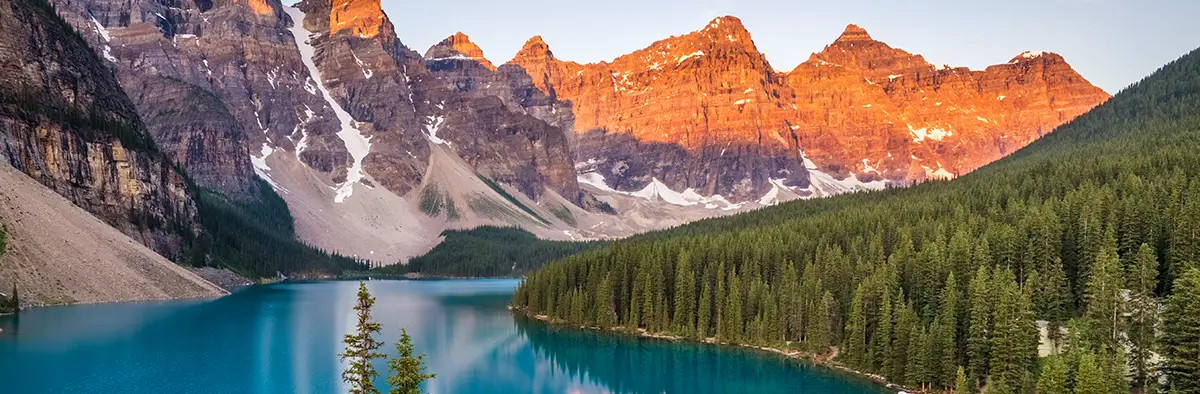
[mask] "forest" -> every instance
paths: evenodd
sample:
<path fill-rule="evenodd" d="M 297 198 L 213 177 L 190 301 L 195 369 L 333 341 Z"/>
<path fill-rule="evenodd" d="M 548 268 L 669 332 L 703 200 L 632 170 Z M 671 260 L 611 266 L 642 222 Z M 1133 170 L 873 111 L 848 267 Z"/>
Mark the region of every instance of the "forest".
<path fill-rule="evenodd" d="M 528 275 L 514 295 L 514 308 L 566 324 L 804 351 L 916 390 L 991 393 L 1200 393 L 1200 227 L 1200 51 L 1194 51 L 1117 94 L 1113 99 L 1005 158 L 953 181 L 932 181 L 908 188 L 789 203 L 738 216 L 707 220 L 622 241 L 567 257 Z"/>
<path fill-rule="evenodd" d="M 368 266 L 365 261 L 357 260 L 314 248 L 295 239 L 293 219 L 284 200 L 265 181 L 256 178 L 261 195 L 247 202 L 234 201 L 217 192 L 193 186 L 193 190 L 199 190 L 197 201 L 200 222 L 204 230 L 199 236 L 192 240 L 187 263 L 197 266 L 209 266 L 227 268 L 249 278 L 273 277 L 278 275 L 330 277 L 339 275 L 347 271 L 365 271 Z"/>
<path fill-rule="evenodd" d="M 451 277 L 515 277 L 542 266 L 547 262 L 586 250 L 606 245 L 603 241 L 585 242 L 566 242 L 542 240 L 525 230 L 514 227 L 503 227 L 483 226 L 469 230 L 447 230 L 440 233 L 444 240 L 428 253 L 412 259 L 406 264 L 398 264 L 375 269 L 376 273 L 399 275 L 409 273 L 418 273 L 423 275 Z"/>

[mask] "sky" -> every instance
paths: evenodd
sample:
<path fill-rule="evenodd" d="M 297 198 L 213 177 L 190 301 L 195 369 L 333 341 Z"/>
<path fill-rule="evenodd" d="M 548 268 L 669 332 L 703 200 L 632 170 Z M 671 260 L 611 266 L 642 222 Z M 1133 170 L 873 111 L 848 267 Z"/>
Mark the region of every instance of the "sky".
<path fill-rule="evenodd" d="M 992 64 L 1004 63 L 1026 50 L 1058 52 L 1090 82 L 1113 94 L 1200 45 L 1200 0 L 881 0 L 873 1 L 851 0 L 608 0 L 602 1 L 492 0 L 417 1 L 411 0 L 381 0 L 402 42 L 420 53 L 458 31 L 468 34 L 490 60 L 499 65 L 511 59 L 529 37 L 541 35 L 559 59 L 588 63 L 608 60 L 645 47 L 655 41 L 701 29 L 715 17 L 730 15 L 739 17 L 774 68 L 787 72 L 833 41 L 851 22 L 865 28 L 875 39 L 925 57 L 930 63 L 981 69 Z"/>

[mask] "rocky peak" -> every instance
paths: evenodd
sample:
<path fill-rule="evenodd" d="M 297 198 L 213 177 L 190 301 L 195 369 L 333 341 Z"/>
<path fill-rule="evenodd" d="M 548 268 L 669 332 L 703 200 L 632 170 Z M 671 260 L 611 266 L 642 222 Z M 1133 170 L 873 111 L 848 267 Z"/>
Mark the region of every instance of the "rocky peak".
<path fill-rule="evenodd" d="M 842 34 L 835 40 L 835 44 L 839 42 L 844 43 L 860 41 L 874 41 L 874 40 L 865 29 L 853 24 L 849 24 L 844 30 Z"/>
<path fill-rule="evenodd" d="M 483 50 L 470 40 L 469 36 L 461 32 L 458 32 L 431 47 L 426 53 L 425 57 L 429 60 L 473 60 L 493 71 L 497 69 L 484 55 Z"/>
<path fill-rule="evenodd" d="M 1061 62 L 1065 62 L 1062 56 L 1054 52 L 1032 51 L 1026 51 L 1011 59 L 1007 64 L 1016 64 L 1025 62 L 1040 61 Z"/>
<path fill-rule="evenodd" d="M 331 0 L 330 19 L 330 37 L 342 31 L 347 31 L 351 34 L 364 38 L 371 38 L 378 35 L 386 19 L 382 10 L 380 0 Z M 252 2 L 262 0 L 247 0 Z"/>
<path fill-rule="evenodd" d="M 516 54 L 512 63 L 516 63 L 518 59 L 530 59 L 553 58 L 553 54 L 548 45 L 539 34 L 527 40 L 520 50 Z"/>

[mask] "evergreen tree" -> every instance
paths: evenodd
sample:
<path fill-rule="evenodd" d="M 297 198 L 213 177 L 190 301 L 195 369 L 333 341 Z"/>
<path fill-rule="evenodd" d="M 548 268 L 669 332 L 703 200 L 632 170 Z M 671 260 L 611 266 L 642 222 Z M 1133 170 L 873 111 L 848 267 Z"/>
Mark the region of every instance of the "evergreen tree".
<path fill-rule="evenodd" d="M 596 326 L 602 329 L 608 329 L 614 327 L 617 323 L 618 318 L 616 312 L 616 306 L 614 302 L 613 291 L 612 274 L 610 273 L 605 275 L 598 289 L 597 295 L 595 296 L 596 316 Z"/>
<path fill-rule="evenodd" d="M 1095 336 L 1092 340 L 1106 351 L 1114 351 L 1118 348 L 1121 334 L 1123 330 L 1122 323 L 1124 304 L 1122 289 L 1124 283 L 1117 253 L 1117 248 L 1114 236 L 1112 231 L 1108 231 L 1099 254 L 1090 270 L 1091 274 L 1086 289 L 1087 306 L 1084 315 L 1089 319 L 1092 332 Z"/>
<path fill-rule="evenodd" d="M 969 282 L 970 300 L 970 307 L 967 345 L 968 359 L 971 375 L 978 385 L 988 376 L 990 360 L 992 301 L 991 277 L 988 266 L 982 266 L 976 270 L 975 277 Z"/>
<path fill-rule="evenodd" d="M 688 251 L 681 251 L 676 264 L 674 299 L 674 319 L 673 324 L 678 333 L 689 337 L 695 328 L 696 297 L 695 290 L 695 281 Z"/>
<path fill-rule="evenodd" d="M 1068 385 L 1069 374 L 1068 367 L 1062 358 L 1058 356 L 1054 356 L 1045 359 L 1040 376 L 1037 382 L 1036 391 L 1039 394 L 1071 394 Z"/>
<path fill-rule="evenodd" d="M 906 366 L 906 373 L 904 381 L 907 385 L 924 387 L 928 380 L 928 371 L 926 363 L 927 336 L 924 327 L 919 323 L 912 326 L 909 336 L 909 357 Z"/>
<path fill-rule="evenodd" d="M 721 340 L 732 343 L 739 343 L 743 331 L 742 302 L 741 297 L 740 280 L 739 276 L 736 272 L 732 272 L 728 278 L 727 302 L 723 312 L 724 316 L 724 330 Z"/>
<path fill-rule="evenodd" d="M 1169 392 L 1173 394 L 1200 394 L 1200 315 L 1197 311 L 1197 306 L 1200 306 L 1200 268 L 1194 268 L 1184 272 L 1175 282 L 1172 295 L 1167 299 L 1163 315 L 1163 332 L 1160 340 L 1162 353 L 1165 358 L 1164 370 L 1171 388 Z"/>
<path fill-rule="evenodd" d="M 1158 303 L 1154 297 L 1154 290 L 1157 286 L 1158 266 L 1156 252 L 1147 244 L 1142 244 L 1139 249 L 1127 276 L 1127 287 L 1130 292 L 1130 308 L 1129 325 L 1126 335 L 1129 341 L 1134 375 L 1134 384 L 1141 388 L 1152 368 L 1150 361 L 1155 341 L 1156 330 L 1158 321 Z"/>
<path fill-rule="evenodd" d="M 893 352 L 892 341 L 892 324 L 893 320 L 892 311 L 892 305 L 890 292 L 884 292 L 880 304 L 880 310 L 875 327 L 876 328 L 871 340 L 871 358 L 874 362 L 879 363 L 877 371 L 889 377 L 892 370 L 892 356 Z"/>
<path fill-rule="evenodd" d="M 1191 180 L 1191 186 L 1188 190 L 1186 201 L 1179 213 L 1174 230 L 1171 234 L 1168 257 L 1168 280 L 1171 281 L 1181 276 L 1185 270 L 1200 264 L 1200 180 Z"/>
<path fill-rule="evenodd" d="M 948 388 L 954 387 L 955 372 L 959 365 L 958 345 L 957 335 L 958 323 L 957 316 L 958 312 L 957 295 L 958 288 L 955 276 L 952 272 L 948 277 L 944 288 L 939 312 L 936 318 L 941 319 L 940 333 L 935 334 L 939 337 L 938 342 L 941 347 L 939 364 L 944 386 Z"/>
<path fill-rule="evenodd" d="M 810 324 L 806 329 L 807 334 L 806 343 L 810 350 L 820 354 L 827 352 L 831 345 L 833 338 L 831 333 L 833 308 L 835 302 L 831 293 L 826 291 L 817 305 L 816 312 L 812 318 L 808 320 Z"/>
<path fill-rule="evenodd" d="M 971 388 L 968 382 L 964 368 L 960 366 L 957 368 L 955 376 L 956 376 L 955 381 L 953 393 L 956 394 L 967 394 L 971 393 Z"/>
<path fill-rule="evenodd" d="M 1027 297 L 1018 286 L 1012 272 L 1006 268 L 998 270 L 993 280 L 996 297 L 996 305 L 994 311 L 994 333 L 991 343 L 991 376 L 998 376 L 1014 389 L 1019 387 L 1036 356 L 1037 336 Z M 1031 330 L 1034 336 L 1029 336 Z"/>
<path fill-rule="evenodd" d="M 864 304 L 865 290 L 863 285 L 859 285 L 854 294 L 853 300 L 851 303 L 849 316 L 846 326 L 845 353 L 851 365 L 857 368 L 863 368 L 869 364 L 869 356 L 867 353 L 867 323 Z"/>
<path fill-rule="evenodd" d="M 395 345 L 400 357 L 388 360 L 389 369 L 391 373 L 387 380 L 391 387 L 390 394 L 421 394 L 419 386 L 426 380 L 435 378 L 435 374 L 425 374 L 424 354 L 414 356 L 414 346 L 406 328 L 402 328 L 401 340 Z"/>
<path fill-rule="evenodd" d="M 1076 394 L 1115 394 L 1110 391 L 1103 371 L 1093 354 L 1089 353 L 1084 353 L 1080 358 L 1078 369 L 1075 380 L 1076 382 L 1074 392 Z"/>
<path fill-rule="evenodd" d="M 1039 279 L 1034 298 L 1038 316 L 1048 322 L 1048 337 L 1057 344 L 1061 340 L 1060 329 L 1066 318 L 1072 304 L 1070 289 L 1066 277 L 1061 258 L 1054 258 L 1049 265 L 1043 268 L 1042 273 L 1038 274 Z"/>
<path fill-rule="evenodd" d="M 699 301 L 699 306 L 696 331 L 696 336 L 701 339 L 705 339 L 713 332 L 710 330 L 713 302 L 711 285 L 707 280 L 703 284 L 701 297 Z"/>
<path fill-rule="evenodd" d="M 370 294 L 365 283 L 360 281 L 357 297 L 357 301 L 354 309 L 357 313 L 356 333 L 344 335 L 345 350 L 338 355 L 342 361 L 348 361 L 349 365 L 346 370 L 342 372 L 342 380 L 350 385 L 350 394 L 378 394 L 379 390 L 374 386 L 374 380 L 379 374 L 374 368 L 371 360 L 387 358 L 385 354 L 376 351 L 383 346 L 383 342 L 375 339 L 375 335 L 379 334 L 382 329 L 381 324 L 371 321 L 371 309 L 376 301 Z"/>

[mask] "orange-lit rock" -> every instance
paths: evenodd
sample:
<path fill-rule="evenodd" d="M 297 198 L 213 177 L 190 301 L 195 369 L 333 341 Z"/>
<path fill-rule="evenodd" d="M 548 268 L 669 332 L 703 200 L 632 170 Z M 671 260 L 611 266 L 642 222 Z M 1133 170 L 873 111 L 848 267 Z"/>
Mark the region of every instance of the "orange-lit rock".
<path fill-rule="evenodd" d="M 272 7 L 264 0 L 244 0 L 249 6 L 252 11 L 256 14 L 261 15 L 273 15 L 274 11 Z"/>
<path fill-rule="evenodd" d="M 776 72 L 757 49 L 737 17 L 716 18 L 702 30 L 656 42 L 649 47 L 607 62 L 586 65 L 558 60 L 539 36 L 531 39 L 510 63 L 526 69 L 536 86 L 553 97 L 571 102 L 576 120 L 576 131 L 582 134 L 594 129 L 629 134 L 644 143 L 674 143 L 695 154 L 714 146 L 753 146 L 757 156 L 798 158 L 801 150 L 825 172 L 841 177 L 853 174 L 863 181 L 882 178 L 898 182 L 962 175 L 1021 147 L 1106 100 L 1110 96 L 1088 82 L 1055 53 L 1026 53 L 1007 63 L 976 71 L 932 65 L 922 58 L 873 39 L 866 30 L 851 24 L 834 42 L 788 73 Z M 791 172 L 786 168 L 766 168 L 771 179 Z M 671 185 L 699 185 L 691 179 Z M 763 191 L 757 179 L 751 189 Z"/>
<path fill-rule="evenodd" d="M 491 70 L 495 72 L 496 68 L 491 62 L 485 58 L 483 51 L 474 43 L 470 39 L 467 35 L 461 32 L 458 32 L 430 48 L 425 55 L 426 59 L 434 61 L 447 60 L 453 59 L 458 60 L 472 60 Z"/>
<path fill-rule="evenodd" d="M 381 8 L 380 0 L 333 0 L 331 4 L 330 19 L 330 37 L 342 31 L 346 31 L 363 38 L 371 38 L 379 34 L 381 26 L 386 20 Z"/>

